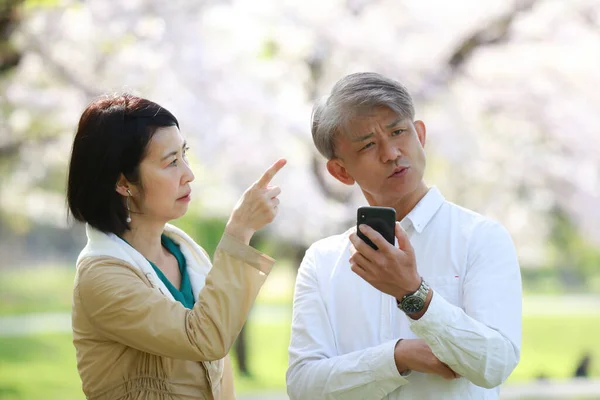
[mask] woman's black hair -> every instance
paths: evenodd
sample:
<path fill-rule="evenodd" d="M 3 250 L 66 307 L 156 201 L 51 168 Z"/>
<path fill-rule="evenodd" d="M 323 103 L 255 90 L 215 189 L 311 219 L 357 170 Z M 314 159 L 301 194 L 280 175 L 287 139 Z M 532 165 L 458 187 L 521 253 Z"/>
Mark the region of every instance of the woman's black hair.
<path fill-rule="evenodd" d="M 112 96 L 104 96 L 92 102 L 84 111 L 79 122 L 72 149 L 68 175 L 67 200 L 70 212 L 77 221 L 85 222 L 102 232 L 120 234 L 129 229 L 128 213 L 122 197 L 115 189 L 121 174 L 132 184 L 141 184 L 139 173 L 139 166 L 146 154 L 149 143 L 158 127 L 179 126 L 177 119 L 167 110 L 154 102 L 128 94 L 121 94 Z"/>

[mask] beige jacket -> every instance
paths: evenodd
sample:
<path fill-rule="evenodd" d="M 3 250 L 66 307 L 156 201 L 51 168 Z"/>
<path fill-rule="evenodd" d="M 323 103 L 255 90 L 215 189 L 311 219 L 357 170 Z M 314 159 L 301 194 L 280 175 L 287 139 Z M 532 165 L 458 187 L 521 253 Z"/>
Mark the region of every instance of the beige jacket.
<path fill-rule="evenodd" d="M 205 399 L 218 400 L 235 399 L 232 370 L 227 354 L 243 325 L 253 303 L 275 260 L 225 234 L 216 250 L 212 268 L 205 252 L 180 230 L 167 224 L 165 233 L 177 242 L 185 255 L 192 286 L 197 299 L 195 306 L 191 311 L 175 301 L 142 256 L 115 236 L 104 234 L 88 227 L 88 244 L 78 259 L 73 298 L 72 323 L 78 370 L 82 381 L 83 391 L 88 399 L 109 400 Z"/>

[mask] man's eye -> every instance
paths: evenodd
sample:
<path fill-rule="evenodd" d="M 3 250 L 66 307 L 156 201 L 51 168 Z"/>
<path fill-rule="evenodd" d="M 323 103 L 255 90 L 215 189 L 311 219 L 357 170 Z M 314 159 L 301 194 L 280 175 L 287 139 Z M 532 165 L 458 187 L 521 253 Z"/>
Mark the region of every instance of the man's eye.
<path fill-rule="evenodd" d="M 392 132 L 393 137 L 394 136 L 396 136 L 401 134 L 406 131 L 404 130 L 406 129 L 399 129 Z"/>
<path fill-rule="evenodd" d="M 179 160 L 175 159 L 168 165 L 173 166 L 177 166 L 177 161 Z"/>
<path fill-rule="evenodd" d="M 369 143 L 362 148 L 361 147 L 361 151 L 364 150 L 365 150 L 375 145 L 375 143 L 373 142 L 371 142 Z"/>

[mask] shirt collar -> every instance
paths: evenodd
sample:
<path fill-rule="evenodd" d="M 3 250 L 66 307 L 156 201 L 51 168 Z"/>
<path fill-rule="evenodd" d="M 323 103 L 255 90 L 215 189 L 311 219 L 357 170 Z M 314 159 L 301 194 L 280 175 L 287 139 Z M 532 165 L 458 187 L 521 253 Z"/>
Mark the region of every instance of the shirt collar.
<path fill-rule="evenodd" d="M 412 226 L 420 234 L 446 200 L 437 187 L 432 187 L 410 212 L 401 220 L 401 225 L 404 230 L 408 230 Z"/>

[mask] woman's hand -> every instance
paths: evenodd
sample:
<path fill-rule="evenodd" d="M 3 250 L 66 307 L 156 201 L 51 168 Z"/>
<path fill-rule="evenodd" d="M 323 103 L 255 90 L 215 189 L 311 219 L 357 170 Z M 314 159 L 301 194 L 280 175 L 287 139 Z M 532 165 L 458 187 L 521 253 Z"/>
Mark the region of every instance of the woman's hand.
<path fill-rule="evenodd" d="M 234 208 L 225 229 L 225 232 L 247 244 L 254 233 L 269 223 L 273 221 L 277 213 L 279 202 L 278 196 L 282 190 L 278 187 L 268 185 L 275 175 L 287 162 L 285 159 L 281 159 L 276 162 L 251 186 L 246 190 Z"/>

